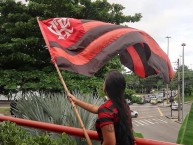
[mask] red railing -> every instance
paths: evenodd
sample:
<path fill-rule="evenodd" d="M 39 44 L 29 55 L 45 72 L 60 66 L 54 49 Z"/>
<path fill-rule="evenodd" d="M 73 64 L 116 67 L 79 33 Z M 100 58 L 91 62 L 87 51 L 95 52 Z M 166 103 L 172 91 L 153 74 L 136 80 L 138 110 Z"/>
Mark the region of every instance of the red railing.
<path fill-rule="evenodd" d="M 7 121 L 14 122 L 19 125 L 34 128 L 41 129 L 50 131 L 55 132 L 61 133 L 65 132 L 67 134 L 75 136 L 82 137 L 84 138 L 84 135 L 83 130 L 78 128 L 65 126 L 59 125 L 48 123 L 36 121 L 29 120 L 18 118 L 11 117 L 9 116 L 5 116 L 1 115 L 0 117 L 0 121 Z M 177 145 L 177 144 L 166 142 L 158 141 L 149 139 L 139 138 L 135 138 L 136 140 L 137 145 Z M 87 132 L 89 136 L 92 140 L 98 140 L 98 136 L 96 131 L 88 130 L 87 131 Z"/>

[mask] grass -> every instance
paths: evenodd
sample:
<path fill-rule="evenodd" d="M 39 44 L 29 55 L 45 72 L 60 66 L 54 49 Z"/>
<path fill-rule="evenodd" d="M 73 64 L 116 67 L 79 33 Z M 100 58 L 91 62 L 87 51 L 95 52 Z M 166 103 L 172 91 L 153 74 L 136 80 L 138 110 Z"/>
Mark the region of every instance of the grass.
<path fill-rule="evenodd" d="M 193 144 L 193 139 L 192 141 L 193 135 L 193 123 L 192 125 L 193 119 L 193 105 L 192 103 L 191 109 L 189 113 L 186 117 L 179 131 L 178 136 L 177 143 L 182 144 L 189 145 Z"/>
<path fill-rule="evenodd" d="M 9 115 L 10 115 L 10 108 L 0 108 L 0 114 Z"/>
<path fill-rule="evenodd" d="M 189 96 L 185 96 L 184 98 L 184 102 L 193 101 L 193 95 Z"/>
<path fill-rule="evenodd" d="M 184 96 L 184 102 L 187 102 L 192 101 L 193 103 L 193 91 L 191 96 Z M 178 102 L 178 97 L 177 95 L 174 99 L 174 100 Z"/>
<path fill-rule="evenodd" d="M 184 138 L 185 133 L 187 125 L 187 121 L 188 121 L 189 114 L 188 113 L 184 120 L 178 133 L 177 143 L 182 143 L 182 142 Z"/>
<path fill-rule="evenodd" d="M 142 133 L 139 133 L 134 131 L 133 134 L 134 132 L 134 137 L 143 138 L 144 138 Z"/>

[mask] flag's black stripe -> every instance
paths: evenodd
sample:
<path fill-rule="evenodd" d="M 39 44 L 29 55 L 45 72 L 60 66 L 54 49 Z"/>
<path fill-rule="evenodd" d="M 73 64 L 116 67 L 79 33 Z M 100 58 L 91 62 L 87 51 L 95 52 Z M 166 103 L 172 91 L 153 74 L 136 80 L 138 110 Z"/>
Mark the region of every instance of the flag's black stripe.
<path fill-rule="evenodd" d="M 134 48 L 138 54 L 140 58 L 144 68 L 144 70 L 143 70 L 145 74 L 145 78 L 146 77 L 150 75 L 155 74 L 155 73 L 154 69 L 147 64 L 147 60 L 148 60 L 151 54 L 151 52 L 147 50 L 150 50 L 148 49 L 144 49 L 142 45 L 140 44 L 136 44 L 135 43 Z M 143 46 L 146 47 L 148 46 Z"/>
<path fill-rule="evenodd" d="M 92 20 L 80 19 L 81 23 L 83 23 L 94 22 L 98 22 L 96 20 Z M 99 20 L 99 22 L 100 22 L 100 21 Z"/>
<path fill-rule="evenodd" d="M 56 61 L 60 69 L 67 70 L 73 72 L 79 73 L 84 75 L 91 76 L 99 70 L 103 65 L 94 65 L 98 63 L 97 58 L 101 58 L 101 62 L 102 61 L 105 59 L 101 57 L 105 56 L 100 53 L 93 59 L 88 63 L 84 65 L 75 65 L 71 63 L 66 59 L 61 57 L 56 58 Z M 159 70 L 161 76 L 164 80 L 165 83 L 169 82 L 169 77 L 167 77 L 169 72 L 168 71 L 167 65 L 165 61 L 160 57 L 153 53 L 152 54 L 148 61 L 148 65 L 153 68 L 156 68 L 156 70 Z M 104 61 L 104 65 L 106 62 L 108 61 Z M 122 56 L 121 54 L 120 58 Z M 126 67 L 128 67 L 127 65 Z"/>
<path fill-rule="evenodd" d="M 159 73 L 164 80 L 164 82 L 168 83 L 170 79 L 169 76 L 169 71 L 167 63 L 164 59 L 155 54 L 156 53 L 151 52 L 151 55 L 148 61 L 148 64 L 153 68 L 156 70 L 159 70 Z"/>
<path fill-rule="evenodd" d="M 126 28 L 125 26 L 115 25 L 105 25 L 101 26 L 98 26 L 90 30 L 74 44 L 71 46 L 67 48 L 64 48 L 56 42 L 52 41 L 49 42 L 50 46 L 53 47 L 61 48 L 62 49 L 68 53 L 72 55 L 76 55 L 81 52 L 92 42 L 96 39 L 104 34 L 113 30 L 124 28 Z"/>
<path fill-rule="evenodd" d="M 125 50 L 121 52 L 123 53 L 120 53 L 119 57 L 120 55 L 120 60 L 123 65 L 133 71 L 134 71 L 134 66 L 133 61 L 130 55 L 127 50 L 128 49 L 123 49 Z"/>
<path fill-rule="evenodd" d="M 131 32 L 124 35 L 122 36 L 116 40 L 111 43 L 102 50 L 93 58 L 86 64 L 84 65 L 80 65 L 80 67 L 76 65 L 74 65 L 78 67 L 70 67 L 71 63 L 69 61 L 65 60 L 65 61 L 65 63 L 61 63 L 64 61 L 64 59 L 61 57 L 56 58 L 56 61 L 59 66 L 59 67 L 69 70 L 81 73 L 86 75 L 91 76 L 96 72 L 108 61 L 115 55 L 119 53 L 121 57 L 121 55 L 126 52 L 124 50 L 128 48 L 128 46 L 130 46 L 135 44 L 138 42 L 145 43 L 145 41 L 139 32 Z M 74 57 L 76 57 L 75 55 Z M 83 66 L 85 67 L 82 67 Z"/>

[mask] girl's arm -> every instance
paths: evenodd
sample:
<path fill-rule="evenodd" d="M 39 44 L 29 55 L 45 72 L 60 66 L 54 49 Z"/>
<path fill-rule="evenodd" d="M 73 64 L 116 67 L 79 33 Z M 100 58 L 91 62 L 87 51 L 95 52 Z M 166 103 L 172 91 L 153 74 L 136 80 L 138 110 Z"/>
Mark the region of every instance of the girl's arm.
<path fill-rule="evenodd" d="M 102 145 L 116 145 L 116 141 L 115 134 L 114 125 L 112 124 L 107 124 L 109 125 L 105 125 L 101 128 L 103 136 L 103 141 Z"/>
<path fill-rule="evenodd" d="M 72 100 L 75 104 L 88 111 L 92 113 L 97 114 L 98 113 L 98 109 L 99 107 L 98 106 L 87 103 L 78 99 L 71 94 L 68 94 L 69 100 L 71 101 Z"/>

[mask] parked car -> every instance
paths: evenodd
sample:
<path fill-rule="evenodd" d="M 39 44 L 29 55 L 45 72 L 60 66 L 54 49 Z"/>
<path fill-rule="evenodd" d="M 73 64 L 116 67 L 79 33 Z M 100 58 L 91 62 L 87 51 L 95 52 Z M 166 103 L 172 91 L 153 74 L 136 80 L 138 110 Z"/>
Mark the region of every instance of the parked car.
<path fill-rule="evenodd" d="M 137 118 L 138 116 L 138 112 L 136 111 L 131 110 L 131 117 L 133 118 Z"/>
<path fill-rule="evenodd" d="M 149 95 L 145 95 L 144 98 L 145 103 L 149 103 L 151 99 Z"/>
<path fill-rule="evenodd" d="M 128 105 L 132 105 L 133 103 L 131 100 L 127 99 L 125 99 Z"/>
<path fill-rule="evenodd" d="M 158 100 L 156 96 L 154 97 L 152 97 L 150 103 L 153 104 L 157 104 L 158 102 Z"/>
<path fill-rule="evenodd" d="M 171 106 L 172 110 L 178 110 L 178 102 L 174 101 L 172 104 L 172 108 Z M 182 103 L 181 105 L 181 110 L 182 108 Z"/>
<path fill-rule="evenodd" d="M 162 103 L 163 101 L 163 97 L 160 96 L 158 97 L 157 98 L 158 103 Z"/>

